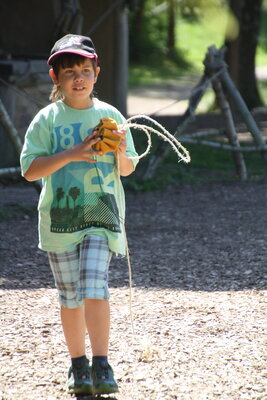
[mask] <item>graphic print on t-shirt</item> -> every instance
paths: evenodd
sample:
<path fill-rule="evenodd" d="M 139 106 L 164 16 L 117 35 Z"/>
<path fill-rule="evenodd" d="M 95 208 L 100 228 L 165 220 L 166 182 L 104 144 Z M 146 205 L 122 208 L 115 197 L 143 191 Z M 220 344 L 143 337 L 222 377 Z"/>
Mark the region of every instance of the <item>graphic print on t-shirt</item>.
<path fill-rule="evenodd" d="M 84 162 L 70 163 L 52 175 L 53 200 L 50 212 L 51 222 L 51 232 L 58 233 L 70 233 L 93 227 L 105 228 L 114 232 L 121 232 L 120 228 L 119 213 L 114 194 L 114 154 L 105 156 L 105 162 L 100 161 L 95 164 L 91 164 Z M 58 127 L 55 128 L 52 136 L 53 140 L 55 152 L 62 151 L 65 143 L 71 143 L 71 146 L 81 141 L 79 131 L 81 124 L 76 124 L 73 129 Z M 62 131 L 64 135 L 60 134 Z"/>

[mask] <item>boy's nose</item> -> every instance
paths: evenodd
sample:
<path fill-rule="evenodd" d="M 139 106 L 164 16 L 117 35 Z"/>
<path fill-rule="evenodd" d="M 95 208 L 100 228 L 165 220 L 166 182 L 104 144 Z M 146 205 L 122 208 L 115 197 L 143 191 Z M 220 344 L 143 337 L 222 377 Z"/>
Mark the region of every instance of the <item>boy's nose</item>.
<path fill-rule="evenodd" d="M 74 78 L 76 80 L 82 80 L 83 79 L 82 74 L 83 73 L 77 72 L 76 71 Z"/>

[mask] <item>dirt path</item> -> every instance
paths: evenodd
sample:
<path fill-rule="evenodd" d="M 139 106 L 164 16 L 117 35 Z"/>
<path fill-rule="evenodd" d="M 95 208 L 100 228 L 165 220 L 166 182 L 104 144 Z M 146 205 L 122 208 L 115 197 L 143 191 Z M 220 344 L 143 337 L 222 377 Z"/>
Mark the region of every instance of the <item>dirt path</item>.
<path fill-rule="evenodd" d="M 127 101 L 127 106 L 128 114 L 131 115 L 143 114 L 150 115 L 155 113 L 158 115 L 173 115 L 175 116 L 183 114 L 188 106 L 188 99 L 190 98 L 191 92 L 194 87 L 198 82 L 201 76 L 190 76 L 186 77 L 182 77 L 177 81 L 170 81 L 164 86 L 161 84 L 145 85 L 129 90 Z"/>
<path fill-rule="evenodd" d="M 188 105 L 188 100 L 194 87 L 199 81 L 201 77 L 201 73 L 197 75 L 182 76 L 177 80 L 169 80 L 165 85 L 161 84 L 142 85 L 142 86 L 129 90 L 127 100 L 127 104 L 128 114 L 131 115 L 143 114 L 150 115 L 155 113 L 158 115 L 174 115 L 174 116 L 183 114 Z M 259 81 L 267 81 L 267 66 L 256 67 L 256 76 Z M 207 90 L 212 90 L 210 86 Z M 201 108 L 201 102 L 198 110 Z"/>
<path fill-rule="evenodd" d="M 177 186 L 162 191 L 127 195 L 127 225 L 133 272 L 133 307 L 135 334 L 132 333 L 129 315 L 129 295 L 127 266 L 125 260 L 113 258 L 110 278 L 112 313 L 111 347 L 110 358 L 120 385 L 120 393 L 112 399 L 123 400 L 215 400 L 250 400 L 267 399 L 267 343 L 266 339 L 267 295 L 267 252 L 266 248 L 267 230 L 267 183 L 211 183 Z M 58 316 L 57 296 L 44 253 L 36 249 L 36 209 L 37 193 L 29 186 L 0 186 L 0 257 L 1 277 L 0 305 L 1 311 L 0 332 L 0 400 L 70 400 L 65 390 L 66 373 L 69 363 Z"/>

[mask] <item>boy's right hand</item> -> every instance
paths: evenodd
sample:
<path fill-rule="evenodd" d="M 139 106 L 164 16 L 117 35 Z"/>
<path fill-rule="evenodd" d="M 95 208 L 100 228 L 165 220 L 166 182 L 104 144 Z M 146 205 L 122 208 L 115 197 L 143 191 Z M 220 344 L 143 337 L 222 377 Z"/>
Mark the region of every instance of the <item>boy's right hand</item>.
<path fill-rule="evenodd" d="M 73 161 L 85 161 L 91 163 L 97 162 L 92 157 L 96 155 L 101 155 L 102 152 L 92 150 L 92 146 L 100 140 L 100 138 L 95 138 L 95 132 L 86 138 L 83 142 L 76 145 L 71 148 L 58 153 L 53 154 L 48 156 L 42 156 L 35 158 L 26 172 L 25 172 L 24 176 L 28 181 L 32 181 L 46 177 L 52 174 L 69 163 Z"/>
<path fill-rule="evenodd" d="M 97 161 L 91 157 L 98 155 L 102 155 L 102 152 L 93 150 L 93 145 L 101 140 L 101 138 L 95 138 L 95 136 L 97 132 L 93 132 L 93 133 L 85 138 L 84 141 L 74 146 L 68 150 L 67 150 L 69 153 L 70 161 L 85 161 L 90 163 L 94 163 Z"/>

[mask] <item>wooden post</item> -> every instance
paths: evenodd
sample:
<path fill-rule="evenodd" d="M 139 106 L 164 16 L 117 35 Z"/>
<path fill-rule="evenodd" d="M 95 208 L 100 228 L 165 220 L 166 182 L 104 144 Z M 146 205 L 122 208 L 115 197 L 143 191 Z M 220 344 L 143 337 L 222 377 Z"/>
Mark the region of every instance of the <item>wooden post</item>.
<path fill-rule="evenodd" d="M 220 80 L 221 73 L 218 78 L 212 80 L 212 84 L 218 103 L 218 104 L 221 109 L 225 124 L 225 132 L 230 144 L 235 147 L 240 147 L 231 111 L 230 106 L 224 94 Z M 211 66 L 216 65 L 218 62 L 217 68 L 224 67 L 223 54 L 217 54 L 217 50 L 215 48 L 211 47 L 206 55 L 205 65 L 208 70 L 212 68 Z M 243 155 L 241 152 L 232 152 L 233 157 L 236 168 L 237 173 L 241 181 L 247 180 L 247 172 L 245 163 Z M 214 57 L 217 56 L 217 59 Z"/>
<path fill-rule="evenodd" d="M 12 122 L 7 112 L 1 99 L 0 100 L 0 121 L 2 124 L 12 143 L 18 158 L 20 157 L 21 150 L 22 148 L 22 143 L 19 136 L 17 131 L 12 123 Z"/>
<path fill-rule="evenodd" d="M 217 100 L 222 112 L 224 118 L 225 126 L 225 132 L 228 138 L 230 144 L 235 147 L 241 147 L 238 140 L 232 115 L 229 104 L 223 92 L 221 83 L 219 79 L 215 79 L 212 85 L 215 92 Z M 232 153 L 236 168 L 237 173 L 241 181 L 247 181 L 247 172 L 243 154 L 240 152 L 236 152 L 232 152 Z"/>
<path fill-rule="evenodd" d="M 260 147 L 262 147 L 266 144 L 257 125 L 253 117 L 247 107 L 244 101 L 239 92 L 233 83 L 228 73 L 226 71 L 222 73 L 220 78 L 223 86 L 233 100 L 245 123 L 248 129 L 252 135 L 256 144 Z M 267 163 L 267 154 L 264 152 L 262 152 L 262 156 Z"/>
<path fill-rule="evenodd" d="M 185 128 L 189 121 L 193 119 L 196 109 L 209 83 L 214 81 L 213 87 L 218 96 L 218 100 L 224 117 L 226 128 L 225 130 L 231 146 L 227 146 L 220 143 L 215 143 L 212 147 L 224 149 L 232 151 L 237 170 L 241 180 L 247 180 L 247 173 L 241 147 L 238 141 L 230 108 L 223 91 L 222 87 L 226 90 L 231 97 L 244 120 L 248 129 L 252 135 L 256 144 L 262 152 L 263 157 L 267 162 L 266 144 L 254 119 L 238 91 L 231 80 L 227 71 L 227 66 L 224 60 L 224 49 L 217 50 L 215 46 L 210 46 L 204 60 L 205 70 L 204 74 L 197 86 L 193 90 L 190 98 L 188 108 L 182 117 L 179 125 L 176 131 L 175 136 L 180 134 Z M 151 179 L 155 174 L 156 170 L 161 162 L 169 153 L 169 148 L 164 146 L 164 143 L 160 143 L 154 155 L 149 160 L 148 165 L 142 179 Z M 182 140 L 188 143 L 196 143 L 196 140 L 190 138 L 187 141 L 185 136 Z M 198 141 L 199 144 L 211 145 L 211 142 L 207 143 Z"/>
<path fill-rule="evenodd" d="M 118 6 L 115 12 L 116 29 L 114 46 L 115 59 L 114 80 L 114 106 L 118 108 L 125 117 L 127 114 L 127 101 L 126 103 L 128 88 L 128 17 L 123 4 L 122 6 Z"/>
<path fill-rule="evenodd" d="M 191 96 L 189 100 L 189 104 L 187 109 L 182 116 L 178 126 L 174 134 L 175 137 L 179 137 L 179 136 L 185 129 L 188 124 L 194 119 L 195 115 L 195 111 L 204 94 L 206 89 L 208 85 L 208 77 L 204 74 L 198 83 L 193 90 Z M 150 156 L 146 170 L 143 176 L 144 180 L 153 178 L 155 174 L 157 169 L 170 152 L 170 147 L 165 145 L 167 144 L 163 142 L 160 142 L 154 154 L 155 155 Z"/>
<path fill-rule="evenodd" d="M 14 149 L 11 142 L 7 140 L 6 135 L 6 131 L 2 124 L 0 126 L 0 168 L 8 167 L 16 165 L 17 159 Z M 5 108 L 12 119 L 14 117 L 16 109 L 16 95 L 10 87 L 8 87 L 1 82 L 0 83 L 0 99 L 3 99 L 4 104 Z"/>
<path fill-rule="evenodd" d="M 204 63 L 207 73 L 211 75 L 211 76 L 215 73 L 220 71 L 219 78 L 221 82 L 223 87 L 235 105 L 240 114 L 244 121 L 249 131 L 252 135 L 256 144 L 260 147 L 265 147 L 265 142 L 257 125 L 253 117 L 247 107 L 242 97 L 233 82 L 229 75 L 227 70 L 227 66 L 224 60 L 224 56 L 225 48 L 219 50 L 214 46 L 209 46 Z M 262 152 L 262 155 L 267 163 L 267 154 Z"/>
<path fill-rule="evenodd" d="M 0 121 L 4 128 L 13 145 L 16 155 L 19 160 L 22 148 L 22 143 L 17 131 L 12 122 L 0 98 Z M 33 186 L 35 187 L 38 192 L 40 192 L 41 188 L 41 187 L 38 181 L 34 181 L 36 182 L 32 182 Z"/>

